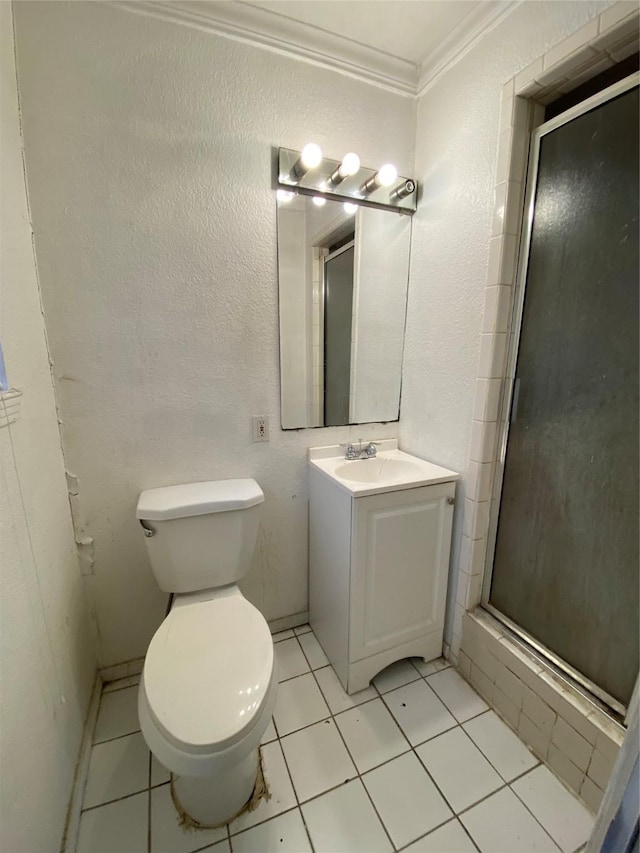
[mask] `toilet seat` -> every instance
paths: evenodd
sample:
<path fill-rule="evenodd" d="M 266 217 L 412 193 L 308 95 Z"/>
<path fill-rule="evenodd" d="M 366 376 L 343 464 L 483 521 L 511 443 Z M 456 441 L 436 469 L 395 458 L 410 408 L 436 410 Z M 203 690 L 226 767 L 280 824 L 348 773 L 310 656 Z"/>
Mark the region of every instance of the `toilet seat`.
<path fill-rule="evenodd" d="M 269 628 L 261 613 L 244 598 L 238 589 L 234 588 L 207 600 L 183 601 L 173 608 L 152 639 L 145 660 L 142 683 L 149 714 L 166 739 L 177 749 L 194 755 L 225 750 L 242 740 L 261 719 L 264 704 L 271 692 L 274 662 L 273 645 Z"/>

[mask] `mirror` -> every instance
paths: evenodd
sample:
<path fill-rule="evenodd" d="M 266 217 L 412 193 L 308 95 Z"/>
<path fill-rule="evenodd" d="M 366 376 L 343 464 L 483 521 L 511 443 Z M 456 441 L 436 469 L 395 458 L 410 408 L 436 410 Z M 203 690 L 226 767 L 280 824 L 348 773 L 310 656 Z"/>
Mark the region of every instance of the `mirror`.
<path fill-rule="evenodd" d="M 398 420 L 408 279 L 411 217 L 390 211 L 334 201 L 301 195 L 279 194 L 277 207 L 281 382 L 281 419 L 283 429 L 341 425 Z"/>

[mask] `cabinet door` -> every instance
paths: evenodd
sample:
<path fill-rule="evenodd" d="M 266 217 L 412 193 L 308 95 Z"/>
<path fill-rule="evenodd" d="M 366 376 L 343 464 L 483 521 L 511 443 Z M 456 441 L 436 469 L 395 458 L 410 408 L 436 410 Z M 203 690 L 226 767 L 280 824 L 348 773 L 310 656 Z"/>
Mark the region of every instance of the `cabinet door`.
<path fill-rule="evenodd" d="M 454 496 L 455 483 L 436 485 L 353 499 L 352 531 L 350 660 L 355 661 L 434 632 L 442 632 L 444 623 L 453 505 L 447 501 Z"/>

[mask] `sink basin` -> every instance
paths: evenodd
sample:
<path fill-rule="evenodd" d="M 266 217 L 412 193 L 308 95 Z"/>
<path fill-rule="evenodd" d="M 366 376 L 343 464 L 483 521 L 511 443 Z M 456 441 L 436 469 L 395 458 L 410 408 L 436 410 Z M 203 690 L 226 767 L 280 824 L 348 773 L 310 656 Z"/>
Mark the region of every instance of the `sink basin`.
<path fill-rule="evenodd" d="M 375 458 L 369 459 L 348 461 L 336 467 L 334 471 L 336 477 L 360 483 L 375 483 L 383 481 L 392 481 L 397 482 L 414 478 L 420 475 L 420 468 L 411 461 L 393 458 L 383 454 Z"/>
<path fill-rule="evenodd" d="M 309 463 L 345 491 L 355 497 L 364 496 L 434 484 L 454 481 L 460 477 L 457 473 L 399 450 L 395 439 L 385 439 L 378 442 L 377 456 L 371 459 L 345 460 L 344 446 L 317 447 L 309 449 Z"/>

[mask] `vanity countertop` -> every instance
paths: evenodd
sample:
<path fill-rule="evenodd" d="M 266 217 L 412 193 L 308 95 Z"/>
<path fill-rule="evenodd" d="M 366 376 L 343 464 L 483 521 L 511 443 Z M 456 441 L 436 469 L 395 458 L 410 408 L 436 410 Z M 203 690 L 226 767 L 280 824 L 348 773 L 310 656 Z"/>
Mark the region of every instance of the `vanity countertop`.
<path fill-rule="evenodd" d="M 373 458 L 350 460 L 345 460 L 345 448 L 339 445 L 309 448 L 309 464 L 322 473 L 354 497 L 359 497 L 454 481 L 461 476 L 457 473 L 399 450 L 396 438 L 377 441 L 377 455 Z"/>

